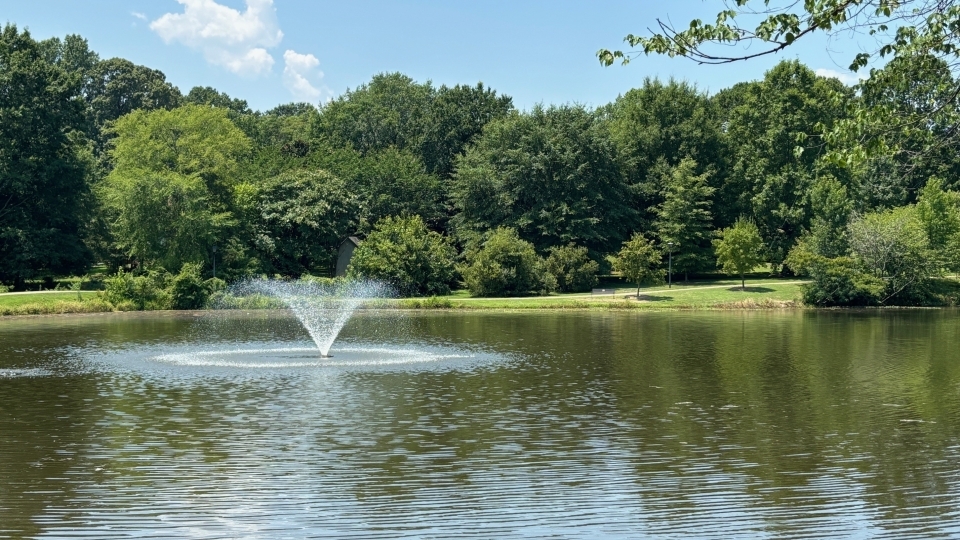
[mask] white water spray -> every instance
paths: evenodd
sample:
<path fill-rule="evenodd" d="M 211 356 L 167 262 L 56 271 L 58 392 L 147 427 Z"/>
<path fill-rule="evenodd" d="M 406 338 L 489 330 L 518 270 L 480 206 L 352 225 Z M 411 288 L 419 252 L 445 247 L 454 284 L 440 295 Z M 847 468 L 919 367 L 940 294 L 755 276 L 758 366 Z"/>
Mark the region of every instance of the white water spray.
<path fill-rule="evenodd" d="M 244 282 L 240 287 L 241 292 L 253 292 L 272 296 L 283 302 L 295 315 L 307 331 L 319 349 L 322 357 L 329 357 L 331 347 L 338 335 L 353 313 L 363 302 L 372 298 L 387 296 L 388 288 L 380 282 L 368 281 L 351 281 L 328 284 L 305 280 L 289 281 L 258 279 Z"/>

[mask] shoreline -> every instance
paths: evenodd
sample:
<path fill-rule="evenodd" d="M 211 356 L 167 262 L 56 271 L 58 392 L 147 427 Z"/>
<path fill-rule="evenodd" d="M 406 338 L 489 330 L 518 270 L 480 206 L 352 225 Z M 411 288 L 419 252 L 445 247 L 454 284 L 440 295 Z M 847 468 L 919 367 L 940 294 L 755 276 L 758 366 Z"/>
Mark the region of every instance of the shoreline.
<path fill-rule="evenodd" d="M 633 307 L 560 306 L 552 307 L 461 307 L 427 308 L 393 307 L 358 307 L 356 314 L 371 313 L 379 311 L 422 313 L 548 313 L 564 312 L 597 313 L 609 312 L 623 313 L 724 312 L 804 311 L 815 312 L 878 312 L 935 310 L 942 311 L 959 310 L 957 306 L 869 306 L 847 307 L 820 307 L 795 304 L 796 305 L 740 307 L 708 306 L 681 306 L 641 308 Z M 85 319 L 115 317 L 121 318 L 148 318 L 157 316 L 186 319 L 193 319 L 220 314 L 232 316 L 250 316 L 275 314 L 290 311 L 284 308 L 275 309 L 229 309 L 173 310 L 113 311 L 43 313 L 4 315 L 0 316 L 0 324 L 5 320 L 52 319 L 56 318 Z"/>

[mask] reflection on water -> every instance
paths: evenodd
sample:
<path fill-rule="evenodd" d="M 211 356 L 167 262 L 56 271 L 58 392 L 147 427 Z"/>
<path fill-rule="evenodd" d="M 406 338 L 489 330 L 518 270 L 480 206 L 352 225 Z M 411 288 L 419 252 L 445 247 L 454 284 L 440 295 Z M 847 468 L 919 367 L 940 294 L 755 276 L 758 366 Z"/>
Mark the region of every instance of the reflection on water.
<path fill-rule="evenodd" d="M 931 538 L 960 536 L 960 313 L 948 311 L 849 312 L 416 314 L 402 319 L 365 314 L 351 320 L 328 360 L 317 358 L 295 321 L 279 316 L 178 317 L 152 314 L 0 320 L 0 537 L 284 538 L 289 537 L 635 537 Z"/>

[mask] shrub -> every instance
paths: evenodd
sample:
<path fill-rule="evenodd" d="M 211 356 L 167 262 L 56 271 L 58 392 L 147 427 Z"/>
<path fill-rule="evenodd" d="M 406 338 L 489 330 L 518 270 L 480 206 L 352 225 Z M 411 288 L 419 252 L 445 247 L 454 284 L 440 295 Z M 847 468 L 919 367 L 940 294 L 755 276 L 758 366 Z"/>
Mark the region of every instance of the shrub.
<path fill-rule="evenodd" d="M 170 294 L 165 289 L 170 276 L 165 272 L 150 272 L 138 275 L 131 273 L 125 273 L 121 270 L 113 276 L 105 279 L 105 299 L 122 311 L 125 306 L 136 310 L 155 309 L 167 309 L 170 304 Z"/>
<path fill-rule="evenodd" d="M 570 245 L 552 248 L 545 264 L 546 271 L 556 279 L 556 289 L 562 292 L 577 292 L 588 291 L 598 283 L 597 274 L 599 270 L 599 264 L 589 258 L 587 248 Z"/>
<path fill-rule="evenodd" d="M 390 284 L 401 296 L 448 295 L 455 273 L 453 248 L 445 238 L 436 232 L 429 231 L 420 216 L 407 217 L 387 217 L 377 223 L 373 231 L 354 252 L 347 274 L 350 278 L 366 278 L 380 280 Z"/>
<path fill-rule="evenodd" d="M 520 239 L 515 229 L 497 228 L 477 250 L 468 254 L 468 264 L 461 269 L 467 287 L 473 296 L 514 296 L 534 292 L 545 293 L 550 291 L 555 282 L 553 277 L 547 275 L 544 262 L 536 253 L 532 244 Z"/>
<path fill-rule="evenodd" d="M 937 254 L 931 249 L 928 238 L 915 206 L 908 206 L 856 216 L 848 226 L 850 252 L 865 270 L 877 278 L 883 279 L 886 285 L 881 303 L 899 305 L 923 304 L 930 295 L 930 281 L 940 270 Z"/>
<path fill-rule="evenodd" d="M 848 257 L 828 258 L 821 257 L 810 268 L 809 276 L 812 278 L 812 282 L 801 287 L 803 302 L 809 305 L 828 306 L 866 306 L 879 304 L 885 285 L 884 281 L 858 269 L 854 261 Z"/>
<path fill-rule="evenodd" d="M 201 265 L 196 263 L 184 263 L 179 273 L 170 280 L 169 293 L 171 309 L 201 309 L 206 303 L 211 291 L 201 277 Z"/>

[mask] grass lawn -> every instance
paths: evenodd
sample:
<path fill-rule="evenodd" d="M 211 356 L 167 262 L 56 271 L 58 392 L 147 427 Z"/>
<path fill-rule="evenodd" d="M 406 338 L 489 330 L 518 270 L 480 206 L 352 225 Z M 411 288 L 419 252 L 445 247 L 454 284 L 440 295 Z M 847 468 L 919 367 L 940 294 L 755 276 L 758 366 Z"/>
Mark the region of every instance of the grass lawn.
<path fill-rule="evenodd" d="M 76 313 L 110 311 L 110 305 L 99 299 L 97 292 L 91 291 L 81 291 L 82 301 L 78 300 L 77 292 L 10 293 L 0 294 L 0 315 L 15 315 L 61 313 Z"/>
<path fill-rule="evenodd" d="M 472 298 L 467 291 L 459 291 L 443 297 L 402 299 L 374 302 L 381 306 L 391 308 L 435 308 L 503 310 L 508 309 L 637 309 L 660 310 L 683 309 L 740 309 L 794 307 L 799 304 L 801 280 L 757 279 L 748 280 L 746 291 L 741 291 L 739 280 L 715 280 L 676 284 L 671 288 L 661 286 L 641 288 L 639 301 L 634 287 L 615 287 L 615 294 L 595 295 L 590 293 L 560 294 L 539 297 L 503 298 Z M 0 315 L 13 315 L 77 313 L 112 311 L 113 307 L 92 291 L 81 291 L 83 301 L 78 301 L 76 292 L 0 293 Z"/>
<path fill-rule="evenodd" d="M 739 280 L 719 280 L 675 285 L 671 288 L 661 286 L 641 288 L 639 302 L 636 296 L 637 288 L 616 287 L 616 293 L 607 295 L 577 294 L 557 294 L 540 297 L 502 298 L 471 298 L 465 290 L 431 300 L 416 300 L 403 300 L 399 302 L 405 307 L 446 307 L 466 309 L 547 309 L 582 308 L 605 309 L 721 309 L 785 307 L 799 306 L 800 286 L 803 282 L 799 280 L 780 280 L 767 278 L 748 280 L 746 290 L 741 291 Z"/>

